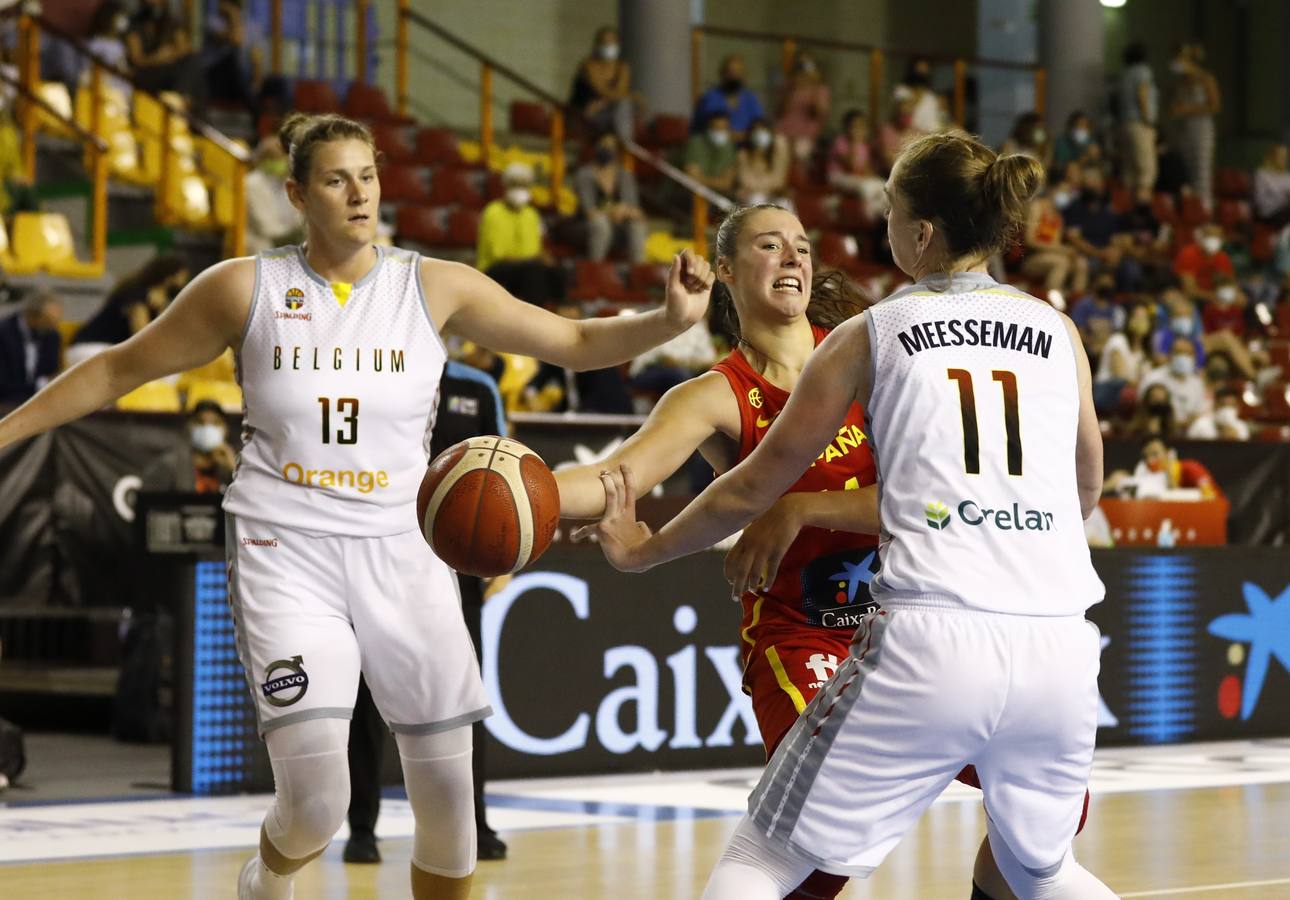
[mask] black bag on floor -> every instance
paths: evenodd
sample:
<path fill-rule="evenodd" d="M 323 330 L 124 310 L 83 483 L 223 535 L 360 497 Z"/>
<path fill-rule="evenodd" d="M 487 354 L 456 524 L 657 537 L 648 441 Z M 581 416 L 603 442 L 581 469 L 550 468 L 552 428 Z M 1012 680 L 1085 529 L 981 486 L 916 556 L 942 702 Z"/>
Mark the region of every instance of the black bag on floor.
<path fill-rule="evenodd" d="M 150 613 L 134 617 L 130 623 L 123 642 L 121 665 L 116 692 L 112 724 L 112 735 L 120 741 L 150 743 L 163 742 L 170 738 L 169 710 L 162 703 L 162 689 L 169 648 L 169 621 L 161 615 Z"/>
<path fill-rule="evenodd" d="M 25 768 L 26 760 L 23 734 L 21 729 L 4 719 L 0 719 L 0 774 L 10 783 L 14 783 Z"/>

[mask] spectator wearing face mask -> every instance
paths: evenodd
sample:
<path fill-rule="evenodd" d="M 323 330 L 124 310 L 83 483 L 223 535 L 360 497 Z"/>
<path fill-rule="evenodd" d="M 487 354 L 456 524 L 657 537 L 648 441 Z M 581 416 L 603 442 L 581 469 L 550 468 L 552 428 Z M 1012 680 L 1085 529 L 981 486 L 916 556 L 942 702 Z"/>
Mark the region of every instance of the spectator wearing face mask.
<path fill-rule="evenodd" d="M 128 339 L 160 315 L 189 280 L 188 266 L 181 256 L 163 253 L 117 282 L 99 309 L 77 332 L 67 350 L 66 359 L 68 366 L 74 365 L 99 352 Z"/>
<path fill-rule="evenodd" d="M 142 473 L 143 489 L 151 491 L 180 491 L 207 494 L 222 493 L 230 483 L 236 464 L 236 454 L 229 445 L 227 421 L 221 407 L 212 400 L 201 400 L 194 405 L 186 421 L 190 447 L 180 455 L 173 453 L 163 454 Z"/>
<path fill-rule="evenodd" d="M 1152 352 L 1158 362 L 1164 360 L 1168 355 L 1175 341 L 1180 338 L 1196 341 L 1200 340 L 1202 333 L 1202 322 L 1195 305 L 1186 295 L 1176 288 L 1170 288 L 1163 293 L 1159 307 L 1159 323 L 1152 339 Z M 1198 356 L 1199 362 L 1204 363 L 1203 347 L 1199 347 Z"/>
<path fill-rule="evenodd" d="M 21 310 L 0 320 L 0 404 L 20 404 L 42 389 L 59 370 L 60 356 L 60 340 L 58 327 L 62 319 L 62 304 L 54 293 L 41 291 L 32 295 L 23 304 Z"/>
<path fill-rule="evenodd" d="M 746 70 L 743 58 L 733 54 L 722 61 L 720 69 L 720 81 L 701 95 L 696 103 L 691 123 L 691 134 L 697 134 L 709 129 L 714 118 L 723 115 L 726 119 L 727 128 L 733 135 L 735 140 L 741 139 L 755 121 L 766 117 L 761 102 L 753 91 L 746 87 Z"/>
<path fill-rule="evenodd" d="M 1141 41 L 1135 41 L 1126 48 L 1123 59 L 1125 67 L 1120 79 L 1119 92 L 1119 105 L 1124 132 L 1126 177 L 1138 203 L 1150 204 L 1157 173 L 1156 130 L 1158 118 L 1159 96 L 1152 71 L 1147 62 L 1147 48 Z"/>
<path fill-rule="evenodd" d="M 1126 385 L 1140 383 L 1150 368 L 1149 343 L 1152 321 L 1148 307 L 1142 303 L 1136 303 L 1130 309 L 1121 331 L 1117 330 L 1108 337 L 1098 358 L 1098 366 L 1094 383 L 1094 400 L 1097 411 L 1103 415 L 1109 415 L 1119 407 L 1121 396 Z"/>
<path fill-rule="evenodd" d="M 647 227 L 634 175 L 621 165 L 619 139 L 612 133 L 605 133 L 596 143 L 592 159 L 577 170 L 572 179 L 572 185 L 579 204 L 578 217 L 565 226 L 567 242 L 577 246 L 585 246 L 588 257 L 593 260 L 604 260 L 615 246 L 623 251 L 631 263 L 644 262 Z"/>
<path fill-rule="evenodd" d="M 796 54 L 779 107 L 776 131 L 787 138 L 797 159 L 806 159 L 810 157 L 829 118 L 831 99 L 829 87 L 822 79 L 817 62 L 808 51 L 801 50 Z"/>
<path fill-rule="evenodd" d="M 1241 401 L 1239 390 L 1230 386 L 1224 386 L 1215 391 L 1214 408 L 1212 412 L 1203 414 L 1196 419 L 1187 430 L 1187 437 L 1191 439 L 1245 441 L 1249 440 L 1251 434 L 1249 424 L 1240 418 Z"/>
<path fill-rule="evenodd" d="M 254 167 L 246 176 L 245 185 L 247 216 L 246 244 L 247 252 L 253 254 L 276 247 L 299 242 L 303 238 L 301 213 L 292 205 L 285 188 L 288 172 L 288 160 L 279 140 L 273 134 L 262 139 L 256 148 L 253 159 Z"/>
<path fill-rule="evenodd" d="M 1186 166 L 1189 184 L 1208 210 L 1213 206 L 1213 178 L 1215 139 L 1215 117 L 1221 109 L 1221 96 L 1216 78 L 1203 66 L 1204 48 L 1199 42 L 1180 45 L 1170 67 L 1175 77 L 1170 106 L 1170 112 L 1175 124 L 1175 141 Z"/>
<path fill-rule="evenodd" d="M 906 127 L 917 133 L 924 134 L 941 130 L 946 124 L 940 101 L 932 88 L 930 59 L 919 56 L 910 59 L 904 80 L 893 91 L 892 96 L 897 105 L 908 103 L 909 117 Z"/>
<path fill-rule="evenodd" d="M 1256 218 L 1278 228 L 1290 223 L 1290 153 L 1285 143 L 1276 143 L 1269 148 L 1261 164 L 1254 174 L 1253 185 L 1253 211 Z"/>
<path fill-rule="evenodd" d="M 1031 201 L 1023 242 L 1026 253 L 1020 269 L 1028 278 L 1042 280 L 1044 292 L 1060 291 L 1072 297 L 1081 295 L 1087 288 L 1089 275 L 1089 259 L 1064 240 L 1066 229 L 1063 217 L 1053 201 L 1052 192 L 1051 187 Z"/>
<path fill-rule="evenodd" d="M 516 296 L 529 302 L 547 306 L 563 300 L 565 290 L 561 271 L 545 257 L 542 244 L 542 224 L 539 214 L 532 204 L 533 171 L 527 164 L 516 162 L 507 166 L 503 173 L 504 195 L 486 205 L 481 215 L 478 233 L 476 266 Z"/>
<path fill-rule="evenodd" d="M 1090 121 L 1086 113 L 1078 109 L 1068 117 L 1065 130 L 1053 142 L 1052 166 L 1059 171 L 1071 163 L 1075 163 L 1082 167 L 1092 164 L 1100 164 L 1102 154 L 1100 145 L 1094 140 Z"/>
<path fill-rule="evenodd" d="M 876 173 L 867 119 L 864 113 L 857 109 L 851 109 L 844 115 L 841 132 L 834 140 L 830 149 L 827 168 L 829 183 L 835 188 L 859 196 L 866 214 L 875 218 L 887 209 L 884 180 Z"/>
<path fill-rule="evenodd" d="M 1212 300 L 1215 277 L 1219 275 L 1233 276 L 1234 269 L 1230 258 L 1223 249 L 1223 237 L 1221 227 L 1215 223 L 1199 227 L 1195 233 L 1195 241 L 1183 247 L 1174 260 L 1174 272 L 1179 277 L 1183 290 L 1195 299 Z"/>
<path fill-rule="evenodd" d="M 683 158 L 683 166 L 686 174 L 713 190 L 726 195 L 735 188 L 737 160 L 737 151 L 732 139 L 731 119 L 728 115 L 718 112 L 708 119 L 704 133 L 691 135 L 685 147 Z"/>
<path fill-rule="evenodd" d="M 1124 431 L 1125 436 L 1134 437 L 1147 437 L 1152 436 L 1171 437 L 1175 434 L 1174 412 L 1173 405 L 1168 388 L 1160 384 L 1154 384 L 1141 392 L 1132 417 Z"/>
<path fill-rule="evenodd" d="M 773 132 L 770 123 L 763 118 L 753 123 L 737 153 L 736 174 L 736 196 L 740 203 L 751 205 L 766 203 L 785 204 L 790 160 L 790 152 L 787 141 L 784 137 Z"/>
<path fill-rule="evenodd" d="M 1221 495 L 1217 485 L 1209 470 L 1200 461 L 1189 459 L 1179 459 L 1177 453 L 1158 437 L 1147 441 L 1142 450 L 1141 458 L 1134 472 L 1133 477 L 1138 486 L 1135 496 L 1140 497 L 1155 496 L 1167 490 L 1184 489 L 1199 490 L 1203 498 L 1208 499 Z"/>
<path fill-rule="evenodd" d="M 1190 339 L 1179 337 L 1174 340 L 1166 364 L 1151 370 L 1140 385 L 1140 390 L 1144 392 L 1152 386 L 1161 385 L 1168 390 L 1173 410 L 1174 425 L 1185 430 L 1198 416 L 1210 410 L 1210 402 L 1204 380 L 1198 372 L 1196 346 Z"/>
<path fill-rule="evenodd" d="M 1037 113 L 1029 112 L 1019 116 L 1009 137 L 1004 142 L 1001 149 L 1002 154 L 1018 153 L 1032 157 L 1048 168 L 1051 162 L 1051 150 L 1046 129 L 1044 128 L 1041 117 Z"/>
<path fill-rule="evenodd" d="M 623 139 L 630 139 L 634 136 L 636 96 L 632 90 L 630 65 L 621 58 L 621 47 L 618 30 L 611 26 L 602 26 L 595 34 L 591 54 L 580 63 L 571 90 L 570 105 L 581 112 L 592 127 L 594 135 L 612 131 Z"/>

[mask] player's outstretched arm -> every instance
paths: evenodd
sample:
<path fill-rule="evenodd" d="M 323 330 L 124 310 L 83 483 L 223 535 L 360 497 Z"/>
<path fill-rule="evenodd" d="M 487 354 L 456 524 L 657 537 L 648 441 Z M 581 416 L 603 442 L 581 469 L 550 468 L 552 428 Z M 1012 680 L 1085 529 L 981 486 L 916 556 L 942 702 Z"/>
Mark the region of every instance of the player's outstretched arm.
<path fill-rule="evenodd" d="M 431 314 L 442 333 L 458 335 L 493 350 L 532 356 L 573 370 L 582 371 L 617 365 L 675 337 L 700 320 L 705 313 L 714 279 L 709 263 L 687 250 L 674 259 L 669 275 L 665 306 L 642 314 L 585 320 L 568 319 L 517 299 L 491 279 L 468 266 L 436 260 L 423 260 L 421 276 Z"/>
<path fill-rule="evenodd" d="M 750 457 L 719 478 L 656 535 L 651 536 L 643 524 L 635 521 L 631 473 L 608 472 L 603 478 L 606 488 L 606 512 L 598 531 L 603 552 L 612 564 L 625 571 L 640 571 L 711 546 L 767 510 L 809 466 L 836 433 L 852 401 L 867 399 L 870 350 L 865 316 L 861 315 L 838 327 L 812 354 L 784 409 Z"/>
<path fill-rule="evenodd" d="M 0 422 L 0 447 L 25 439 L 95 411 L 149 381 L 206 364 L 240 340 L 254 288 L 255 263 L 250 259 L 235 259 L 220 264 L 199 274 L 176 298 L 162 315 L 128 340 L 90 358 L 68 370 Z"/>
<path fill-rule="evenodd" d="M 1091 515 L 1101 496 L 1104 476 L 1103 442 L 1092 394 L 1092 378 L 1089 362 L 1077 329 L 1071 320 L 1063 315 L 1063 321 L 1071 338 L 1077 370 L 1079 398 L 1079 409 L 1076 450 L 1076 471 L 1082 514 L 1085 520 Z"/>
<path fill-rule="evenodd" d="M 601 517 L 605 508 L 605 490 L 600 477 L 602 471 L 628 466 L 635 475 L 637 491 L 646 493 L 675 473 L 693 453 L 719 429 L 737 432 L 739 420 L 738 406 L 723 376 L 717 373 L 707 373 L 676 386 L 662 397 L 640 429 L 605 459 L 586 465 L 562 469 L 554 472 L 560 493 L 561 517 L 590 519 Z"/>

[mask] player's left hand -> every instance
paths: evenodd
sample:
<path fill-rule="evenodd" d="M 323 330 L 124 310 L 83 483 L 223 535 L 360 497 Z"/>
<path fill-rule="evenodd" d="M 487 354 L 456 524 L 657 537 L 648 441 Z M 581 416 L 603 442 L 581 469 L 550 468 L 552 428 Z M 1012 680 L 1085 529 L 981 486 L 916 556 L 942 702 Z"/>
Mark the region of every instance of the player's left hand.
<path fill-rule="evenodd" d="M 598 524 L 580 527 L 573 535 L 575 541 L 595 534 L 607 560 L 620 571 L 641 572 L 650 568 L 641 551 L 651 536 L 651 531 L 645 523 L 636 520 L 635 505 L 636 494 L 633 474 L 628 466 L 620 465 L 618 469 L 601 472 L 600 477 L 606 493 L 605 510 Z"/>
<path fill-rule="evenodd" d="M 783 557 L 801 530 L 802 525 L 794 495 L 788 494 L 781 498 L 765 513 L 746 527 L 735 545 L 727 554 L 724 565 L 725 578 L 732 585 L 732 599 L 737 602 L 747 591 L 763 591 L 773 584 Z"/>
<path fill-rule="evenodd" d="M 708 261 L 694 254 L 693 250 L 687 249 L 674 258 L 667 280 L 665 308 L 668 320 L 684 330 L 698 322 L 705 314 L 715 279 L 715 275 Z"/>

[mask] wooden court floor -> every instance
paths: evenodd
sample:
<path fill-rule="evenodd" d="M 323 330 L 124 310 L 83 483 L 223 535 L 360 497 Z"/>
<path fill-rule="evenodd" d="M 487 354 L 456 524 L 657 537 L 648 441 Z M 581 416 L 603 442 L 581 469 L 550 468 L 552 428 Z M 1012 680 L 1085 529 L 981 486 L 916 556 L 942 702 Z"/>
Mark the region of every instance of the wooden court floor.
<path fill-rule="evenodd" d="M 1290 896 L 1290 782 L 1234 787 L 1112 793 L 1095 799 L 1088 829 L 1075 843 L 1078 857 L 1124 898 L 1142 897 L 1211 900 L 1287 900 Z M 502 834 L 511 847 L 508 861 L 481 863 L 473 896 L 487 900 L 562 900 L 566 898 L 613 898 L 619 900 L 697 897 L 735 821 L 734 817 L 522 831 Z M 235 876 L 248 851 L 213 851 L 149 856 L 145 846 L 136 857 L 0 866 L 0 897 L 4 900 L 126 900 L 226 900 L 233 897 Z M 852 900 L 967 900 L 972 859 L 985 827 L 979 803 L 935 805 L 869 881 L 854 883 L 843 896 Z M 297 878 L 296 900 L 409 897 L 406 874 L 411 841 L 383 841 L 384 863 L 379 866 L 346 866 L 341 862 L 339 842 Z"/>

